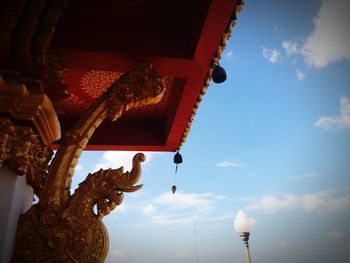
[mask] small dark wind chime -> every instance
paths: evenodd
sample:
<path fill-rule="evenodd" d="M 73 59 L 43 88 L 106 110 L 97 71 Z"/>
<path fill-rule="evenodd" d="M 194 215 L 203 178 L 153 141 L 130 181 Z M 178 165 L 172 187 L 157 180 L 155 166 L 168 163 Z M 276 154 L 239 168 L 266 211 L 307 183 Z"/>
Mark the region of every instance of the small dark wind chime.
<path fill-rule="evenodd" d="M 175 165 L 176 163 L 174 178 L 174 185 L 172 187 L 172 192 L 174 195 L 177 189 L 176 184 L 176 178 L 178 167 L 178 165 L 182 163 L 183 161 L 181 154 L 177 151 L 173 159 Z"/>

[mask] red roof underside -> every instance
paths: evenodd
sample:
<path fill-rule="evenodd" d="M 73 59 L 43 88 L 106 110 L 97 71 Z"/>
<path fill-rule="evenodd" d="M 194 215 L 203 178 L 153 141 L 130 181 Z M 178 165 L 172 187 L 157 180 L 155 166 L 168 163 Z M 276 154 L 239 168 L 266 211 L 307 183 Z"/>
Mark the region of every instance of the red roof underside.
<path fill-rule="evenodd" d="M 64 78 L 72 97 L 58 102 L 62 105 L 62 111 L 59 117 L 63 133 L 72 128 L 82 113 L 110 83 L 122 73 L 135 67 L 137 63 L 151 63 L 156 71 L 167 79 L 168 89 L 162 101 L 157 105 L 131 110 L 115 122 L 104 121 L 94 134 L 86 149 L 91 150 L 118 150 L 175 151 L 182 137 L 198 95 L 202 87 L 213 57 L 224 33 L 237 1 L 217 0 L 154 1 L 150 7 L 150 1 L 99 1 L 85 0 L 71 1 L 57 25 L 53 46 L 63 52 L 65 63 L 68 69 Z"/>

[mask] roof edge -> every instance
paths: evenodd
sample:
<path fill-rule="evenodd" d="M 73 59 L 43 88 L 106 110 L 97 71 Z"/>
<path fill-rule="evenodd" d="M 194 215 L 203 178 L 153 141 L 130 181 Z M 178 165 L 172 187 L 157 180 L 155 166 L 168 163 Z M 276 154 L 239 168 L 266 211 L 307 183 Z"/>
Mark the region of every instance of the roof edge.
<path fill-rule="evenodd" d="M 183 133 L 179 143 L 176 150 L 179 150 L 185 142 L 195 116 L 201 102 L 206 92 L 209 87 L 212 76 L 212 72 L 214 67 L 220 60 L 222 54 L 226 47 L 227 42 L 231 36 L 232 30 L 236 23 L 237 19 L 237 14 L 243 9 L 244 5 L 244 0 L 237 0 L 236 5 L 227 25 L 226 29 L 222 37 L 219 45 L 211 62 L 211 64 L 206 77 L 204 81 L 199 95 L 198 95 L 190 116 Z"/>

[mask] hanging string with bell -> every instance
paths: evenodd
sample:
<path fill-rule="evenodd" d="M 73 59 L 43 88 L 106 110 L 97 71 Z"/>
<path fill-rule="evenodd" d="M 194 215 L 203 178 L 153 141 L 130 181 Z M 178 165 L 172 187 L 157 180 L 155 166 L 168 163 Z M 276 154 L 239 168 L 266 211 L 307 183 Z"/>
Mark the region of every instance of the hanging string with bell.
<path fill-rule="evenodd" d="M 176 184 L 176 173 L 175 171 L 174 178 L 174 184 L 171 189 L 172 189 L 172 192 L 174 195 L 177 189 Z"/>
<path fill-rule="evenodd" d="M 176 163 L 174 178 L 174 183 L 175 183 L 172 187 L 172 191 L 174 195 L 177 189 L 176 184 L 176 176 L 178 169 L 178 165 L 182 163 L 183 161 L 181 154 L 177 151 L 173 159 L 175 165 Z"/>
<path fill-rule="evenodd" d="M 175 194 L 177 188 L 176 185 L 173 185 L 172 188 L 172 193 Z"/>

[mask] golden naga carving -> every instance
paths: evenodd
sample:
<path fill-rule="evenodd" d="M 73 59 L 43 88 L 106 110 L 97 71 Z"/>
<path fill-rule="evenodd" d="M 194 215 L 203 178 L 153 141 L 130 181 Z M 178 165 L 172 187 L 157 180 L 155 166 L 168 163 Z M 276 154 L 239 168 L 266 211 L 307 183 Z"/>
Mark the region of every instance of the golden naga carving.
<path fill-rule="evenodd" d="M 71 196 L 70 192 L 71 182 L 75 166 L 80 155 L 95 130 L 106 117 L 113 121 L 119 118 L 123 112 L 132 108 L 159 102 L 165 90 L 165 81 L 148 65 L 141 64 L 135 69 L 125 73 L 90 107 L 72 131 L 65 136 L 49 168 L 49 172 L 41 193 L 39 203 L 31 207 L 20 219 L 17 231 L 14 252 L 12 262 L 103 262 L 107 254 L 108 248 L 108 235 L 101 219 L 123 202 L 123 192 L 132 192 L 140 189 L 142 185 L 134 186 L 140 178 L 141 172 L 140 162 L 145 161 L 145 156 L 141 153 L 135 155 L 133 159 L 133 169 L 129 172 L 123 172 L 123 167 L 117 169 L 101 170 L 87 176 Z"/>
<path fill-rule="evenodd" d="M 123 173 L 123 168 L 116 169 L 102 170 L 88 175 L 86 179 L 81 183 L 75 192 L 69 199 L 65 208 L 53 204 L 45 205 L 34 205 L 20 220 L 17 233 L 13 262 L 103 262 L 108 252 L 108 239 L 107 232 L 101 220 L 106 215 L 123 202 L 123 192 L 132 192 L 140 189 L 142 185 L 133 186 L 133 183 L 138 181 L 141 173 L 140 162 L 145 161 L 145 156 L 141 153 L 134 156 L 133 161 L 134 165 L 132 171 Z"/>

